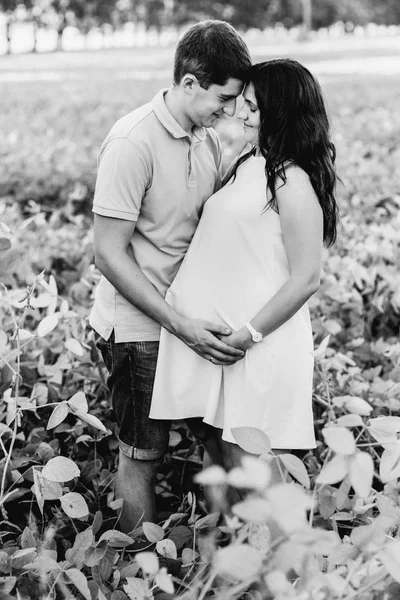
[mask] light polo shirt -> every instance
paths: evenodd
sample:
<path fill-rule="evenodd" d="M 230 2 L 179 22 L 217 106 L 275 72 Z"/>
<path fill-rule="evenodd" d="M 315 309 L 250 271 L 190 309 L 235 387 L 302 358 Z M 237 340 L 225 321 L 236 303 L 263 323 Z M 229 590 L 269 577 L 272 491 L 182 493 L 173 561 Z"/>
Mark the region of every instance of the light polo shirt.
<path fill-rule="evenodd" d="M 217 134 L 211 129 L 195 128 L 190 136 L 182 128 L 167 109 L 163 95 L 169 90 L 161 90 L 151 102 L 128 114 L 116 123 L 102 144 L 99 157 L 93 211 L 99 215 L 137 222 L 129 245 L 134 258 L 144 274 L 163 297 L 174 278 L 186 252 L 196 228 L 205 202 L 220 187 L 221 147 Z M 116 342 L 155 341 L 159 339 L 160 326 L 128 301 L 114 288 L 108 280 L 102 277 L 96 290 L 94 305 L 89 318 L 91 327 L 107 340 L 114 329 Z"/>

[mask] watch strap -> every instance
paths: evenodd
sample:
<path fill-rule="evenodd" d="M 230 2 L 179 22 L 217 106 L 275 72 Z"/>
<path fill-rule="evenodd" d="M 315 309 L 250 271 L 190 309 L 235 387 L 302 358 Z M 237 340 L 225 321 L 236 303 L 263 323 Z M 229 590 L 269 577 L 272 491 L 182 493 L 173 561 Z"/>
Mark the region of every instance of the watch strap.
<path fill-rule="evenodd" d="M 262 340 L 262 334 L 255 329 L 248 321 L 245 325 L 245 326 L 248 330 L 249 331 L 254 342 L 258 342 Z"/>

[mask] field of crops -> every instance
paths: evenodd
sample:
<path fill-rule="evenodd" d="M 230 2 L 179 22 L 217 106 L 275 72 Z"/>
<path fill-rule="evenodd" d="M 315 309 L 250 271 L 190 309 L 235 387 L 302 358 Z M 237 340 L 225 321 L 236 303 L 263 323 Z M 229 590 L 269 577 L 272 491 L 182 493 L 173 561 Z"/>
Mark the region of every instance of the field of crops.
<path fill-rule="evenodd" d="M 337 244 L 325 254 L 322 286 L 310 302 L 317 355 L 314 396 L 318 448 L 297 462 L 283 464 L 300 485 L 286 483 L 270 490 L 259 485 L 269 475 L 265 461 L 249 462 L 238 476 L 252 492 L 227 521 L 207 512 L 200 483 L 192 480 L 201 467 L 201 451 L 182 423 L 175 424 L 169 453 L 159 475 L 157 489 L 159 524 L 144 524 L 128 537 L 116 530 L 120 504 L 113 494 L 113 478 L 117 457 L 115 427 L 107 396 L 104 369 L 86 320 L 98 274 L 92 265 L 91 206 L 99 145 L 116 119 L 145 102 L 170 81 L 172 49 L 131 50 L 5 57 L 0 62 L 0 281 L 3 285 L 0 300 L 0 449 L 4 456 L 0 464 L 0 597 L 25 599 L 78 598 L 106 600 L 187 598 L 306 600 L 388 600 L 400 597 L 399 489 L 400 433 L 400 110 L 400 54 L 394 43 L 361 44 L 253 48 L 256 61 L 287 54 L 304 62 L 320 79 L 328 103 L 342 184 L 338 190 L 342 217 Z M 234 155 L 239 129 L 234 120 L 224 120 L 218 125 L 228 161 Z M 224 473 L 203 474 L 202 484 L 215 481 L 220 496 L 229 481 Z M 264 523 L 272 520 L 283 534 L 271 548 Z M 148 544 L 147 554 L 136 554 L 133 542 Z"/>

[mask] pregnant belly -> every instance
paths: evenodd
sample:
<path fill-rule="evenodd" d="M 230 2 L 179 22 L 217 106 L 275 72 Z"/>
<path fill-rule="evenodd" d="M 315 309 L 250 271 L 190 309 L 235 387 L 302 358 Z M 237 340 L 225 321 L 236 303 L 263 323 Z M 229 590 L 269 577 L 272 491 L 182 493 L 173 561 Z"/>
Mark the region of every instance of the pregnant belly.
<path fill-rule="evenodd" d="M 228 277 L 226 273 L 214 278 L 207 277 L 204 273 L 187 277 L 178 276 L 169 289 L 165 299 L 179 314 L 192 319 L 196 318 L 209 320 L 216 324 L 225 325 L 238 330 L 259 311 L 270 299 L 276 292 L 265 280 L 249 281 L 239 277 Z"/>

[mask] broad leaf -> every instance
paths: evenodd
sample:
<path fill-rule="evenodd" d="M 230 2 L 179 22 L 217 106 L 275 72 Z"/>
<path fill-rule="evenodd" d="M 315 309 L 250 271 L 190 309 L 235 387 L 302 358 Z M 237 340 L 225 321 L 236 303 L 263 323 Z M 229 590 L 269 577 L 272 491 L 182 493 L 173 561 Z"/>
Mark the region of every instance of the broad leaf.
<path fill-rule="evenodd" d="M 81 391 L 79 391 L 72 396 L 67 402 L 68 406 L 72 409 L 73 412 L 78 411 L 81 413 L 88 413 L 88 405 L 85 393 Z"/>
<path fill-rule="evenodd" d="M 260 455 L 271 451 L 271 444 L 267 435 L 262 430 L 252 427 L 236 427 L 231 429 L 231 432 L 237 444 L 243 449 L 251 454 L 255 454 Z"/>
<path fill-rule="evenodd" d="M 217 524 L 220 517 L 220 513 L 219 512 L 215 512 L 209 514 L 204 517 L 197 519 L 195 523 L 195 529 L 198 530 L 209 528 L 214 528 Z M 172 536 L 170 535 L 170 539 L 172 539 Z"/>
<path fill-rule="evenodd" d="M 329 519 L 334 513 L 336 509 L 336 494 L 337 490 L 329 485 L 327 485 L 322 488 L 318 490 L 318 495 L 317 493 L 318 501 L 318 506 L 319 512 L 323 519 Z"/>
<path fill-rule="evenodd" d="M 349 472 L 349 479 L 356 493 L 362 498 L 366 498 L 370 495 L 374 471 L 374 465 L 373 460 L 370 454 L 365 452 L 360 452 L 350 461 Z"/>
<path fill-rule="evenodd" d="M 343 543 L 339 546 L 328 555 L 328 563 L 335 565 L 345 565 L 349 564 L 349 561 L 353 561 L 360 553 L 359 549 L 352 544 L 348 543 Z"/>
<path fill-rule="evenodd" d="M 105 427 L 97 417 L 88 413 L 83 413 L 79 411 L 75 411 L 74 414 L 75 414 L 77 418 L 79 418 L 93 427 L 105 433 L 107 433 L 107 429 Z"/>
<path fill-rule="evenodd" d="M 384 549 L 378 554 L 379 558 L 388 572 L 393 578 L 396 582 L 400 583 L 400 542 L 396 540 L 388 542 Z"/>
<path fill-rule="evenodd" d="M 57 327 L 59 320 L 59 315 L 55 314 L 51 314 L 51 315 L 44 317 L 40 323 L 37 330 L 37 334 L 39 337 L 43 337 L 47 335 Z"/>
<path fill-rule="evenodd" d="M 182 436 L 178 431 L 172 430 L 171 429 L 169 436 L 169 447 L 173 448 L 179 445 L 179 444 L 182 440 Z"/>
<path fill-rule="evenodd" d="M 0 597 L 4 597 L 12 591 L 18 579 L 14 576 L 7 576 L 5 577 L 0 577 Z"/>
<path fill-rule="evenodd" d="M 24 568 L 27 564 L 33 561 L 37 556 L 36 546 L 31 548 L 27 548 L 18 550 L 12 554 L 11 559 L 11 568 L 16 570 Z"/>
<path fill-rule="evenodd" d="M 142 570 L 146 574 L 152 575 L 156 574 L 159 570 L 159 562 L 158 558 L 154 553 L 150 552 L 141 552 L 135 555 L 135 559 L 138 565 Z"/>
<path fill-rule="evenodd" d="M 91 600 L 91 596 L 86 577 L 82 572 L 77 569 L 73 568 L 72 569 L 68 569 L 64 572 L 68 578 L 72 583 L 79 591 L 86 600 Z"/>
<path fill-rule="evenodd" d="M 242 520 L 249 522 L 266 522 L 271 516 L 271 509 L 268 503 L 265 499 L 254 497 L 248 497 L 243 501 L 235 504 L 232 508 L 232 512 Z"/>
<path fill-rule="evenodd" d="M 182 525 L 179 525 L 170 532 L 168 537 L 173 540 L 177 548 L 180 549 L 192 539 L 193 535 L 192 530 L 187 527 Z"/>
<path fill-rule="evenodd" d="M 73 354 L 78 357 L 82 357 L 84 353 L 82 346 L 79 341 L 73 338 L 70 338 L 65 341 L 65 347 Z"/>
<path fill-rule="evenodd" d="M 24 549 L 29 548 L 36 547 L 37 543 L 35 537 L 29 527 L 25 527 L 25 528 L 22 533 L 21 538 L 21 548 Z"/>
<path fill-rule="evenodd" d="M 105 540 L 103 540 L 94 547 L 93 546 L 89 547 L 85 553 L 84 558 L 84 564 L 89 567 L 93 567 L 97 566 L 101 560 L 105 555 L 108 549 L 108 542 Z"/>
<path fill-rule="evenodd" d="M 90 548 L 94 540 L 93 529 L 89 527 L 82 532 L 77 534 L 72 548 L 68 549 L 66 552 L 66 558 L 70 563 L 76 565 L 79 569 L 84 564 L 85 560 L 85 555 L 86 551 Z"/>
<path fill-rule="evenodd" d="M 164 539 L 157 542 L 156 547 L 156 551 L 162 556 L 168 558 L 177 559 L 177 549 L 175 543 L 170 539 Z"/>
<path fill-rule="evenodd" d="M 44 500 L 44 496 L 43 492 L 44 484 L 44 478 L 41 471 L 37 468 L 33 468 L 32 471 L 34 480 L 34 484 L 33 488 L 39 508 L 43 516 Z"/>
<path fill-rule="evenodd" d="M 69 517 L 81 519 L 89 515 L 89 509 L 85 499 L 81 494 L 74 492 L 69 492 L 60 498 L 61 505 L 64 511 Z"/>
<path fill-rule="evenodd" d="M 66 402 L 62 402 L 56 406 L 53 411 L 48 421 L 46 429 L 48 430 L 57 427 L 61 423 L 62 423 L 69 413 L 68 408 Z"/>
<path fill-rule="evenodd" d="M 310 485 L 310 480 L 306 469 L 303 463 L 299 458 L 292 454 L 280 454 L 276 456 L 276 459 L 281 461 L 289 473 L 298 481 L 305 487 L 309 489 Z"/>
<path fill-rule="evenodd" d="M 396 479 L 400 477 L 400 443 L 397 442 L 396 444 L 390 444 L 381 456 L 380 467 L 380 476 L 383 482 L 386 483 L 392 479 Z"/>
<path fill-rule="evenodd" d="M 190 564 L 194 562 L 198 556 L 198 553 L 193 550 L 193 548 L 185 548 L 182 550 L 182 554 L 181 556 L 182 560 L 182 564 L 185 566 Z"/>
<path fill-rule="evenodd" d="M 174 585 L 172 581 L 171 575 L 167 573 L 166 569 L 162 569 L 156 576 L 155 579 L 155 583 L 160 589 L 168 594 L 173 594 L 174 592 Z"/>
<path fill-rule="evenodd" d="M 347 429 L 342 427 L 336 427 L 325 427 L 322 431 L 323 436 L 325 441 L 329 448 L 338 454 L 347 455 L 353 454 L 356 450 L 356 447 L 354 437 L 351 432 Z"/>
<path fill-rule="evenodd" d="M 226 471 L 222 467 L 218 465 L 212 465 L 199 473 L 195 475 L 194 480 L 201 485 L 221 485 L 226 483 L 227 475 Z"/>
<path fill-rule="evenodd" d="M 307 526 L 306 513 L 312 506 L 312 499 L 303 489 L 296 485 L 292 484 L 279 484 L 268 490 L 267 497 L 273 518 L 286 533 L 292 533 Z"/>
<path fill-rule="evenodd" d="M 342 416 L 338 418 L 337 423 L 338 426 L 343 427 L 362 427 L 364 423 L 360 415 L 358 414 L 348 414 Z"/>
<path fill-rule="evenodd" d="M 7 238 L 1 237 L 0 240 L 0 252 L 3 252 L 9 250 L 11 247 L 11 241 Z"/>
<path fill-rule="evenodd" d="M 127 577 L 127 583 L 122 587 L 130 600 L 145 600 L 147 597 L 148 587 L 147 583 L 143 580 L 139 578 L 133 577 Z"/>
<path fill-rule="evenodd" d="M 247 544 L 240 544 L 236 545 L 230 545 L 224 548 L 219 549 L 215 554 L 213 561 L 213 568 L 222 576 L 233 582 L 247 579 L 258 575 L 262 565 L 262 560 L 259 552 L 254 548 Z"/>
<path fill-rule="evenodd" d="M 249 525 L 248 536 L 247 535 L 248 542 L 253 548 L 257 549 L 261 556 L 265 557 L 269 553 L 271 549 L 271 534 L 269 529 L 265 523 L 254 523 L 254 522 Z"/>
<path fill-rule="evenodd" d="M 330 531 L 314 528 L 308 528 L 292 535 L 291 539 L 294 543 L 298 542 L 309 547 L 315 555 L 316 554 L 327 556 L 341 545 L 341 537 L 334 531 Z"/>
<path fill-rule="evenodd" d="M 149 542 L 156 543 L 164 538 L 165 532 L 162 527 L 151 522 L 143 522 L 142 526 L 143 528 L 143 532 Z"/>
<path fill-rule="evenodd" d="M 367 428 L 371 434 L 379 443 L 384 444 L 397 441 L 397 435 L 400 431 L 400 417 L 392 416 L 382 417 L 371 419 L 369 421 Z"/>
<path fill-rule="evenodd" d="M 353 396 L 347 396 L 345 403 L 345 408 L 351 413 L 357 414 L 361 416 L 369 416 L 373 409 L 371 405 L 361 398 Z"/>
<path fill-rule="evenodd" d="M 28 330 L 24 329 L 19 329 L 18 334 L 19 339 L 20 343 L 24 343 L 30 340 L 34 337 L 32 333 Z"/>
<path fill-rule="evenodd" d="M 48 400 L 49 392 L 48 386 L 40 382 L 37 382 L 34 387 L 33 389 L 32 396 L 36 399 L 36 403 L 40 406 L 47 404 Z"/>
<path fill-rule="evenodd" d="M 313 351 L 312 354 L 313 355 L 315 359 L 319 359 L 323 358 L 328 347 L 328 346 L 330 339 L 330 334 L 323 339 L 318 348 Z"/>
<path fill-rule="evenodd" d="M 43 494 L 44 500 L 56 500 L 60 499 L 63 494 L 62 491 L 62 487 L 59 482 L 50 481 L 43 477 Z"/>
<path fill-rule="evenodd" d="M 6 332 L 2 330 L 0 330 L 0 354 L 5 354 L 8 338 Z"/>
<path fill-rule="evenodd" d="M 46 464 L 42 471 L 42 475 L 50 481 L 65 482 L 69 481 L 80 475 L 80 470 L 76 464 L 72 460 L 65 457 L 60 456 L 52 459 Z"/>
<path fill-rule="evenodd" d="M 31 298 L 31 306 L 34 308 L 45 308 L 49 306 L 50 305 L 52 300 L 52 296 L 48 292 L 44 292 L 44 293 L 37 294 L 39 295 Z"/>
<path fill-rule="evenodd" d="M 316 483 L 321 484 L 329 484 L 333 485 L 341 481 L 346 477 L 348 468 L 348 462 L 344 455 L 337 455 L 332 458 L 329 462 L 325 464 L 321 471 L 318 475 L 316 479 Z"/>
<path fill-rule="evenodd" d="M 101 535 L 99 542 L 105 540 L 107 541 L 110 547 L 117 548 L 122 548 L 130 545 L 135 541 L 131 537 L 123 533 L 116 530 L 108 530 Z"/>
<path fill-rule="evenodd" d="M 238 488 L 248 488 L 263 491 L 267 486 L 271 477 L 271 470 L 268 464 L 258 458 L 251 456 L 244 456 L 242 459 L 242 466 L 231 469 L 228 475 L 228 483 L 232 486 Z"/>

